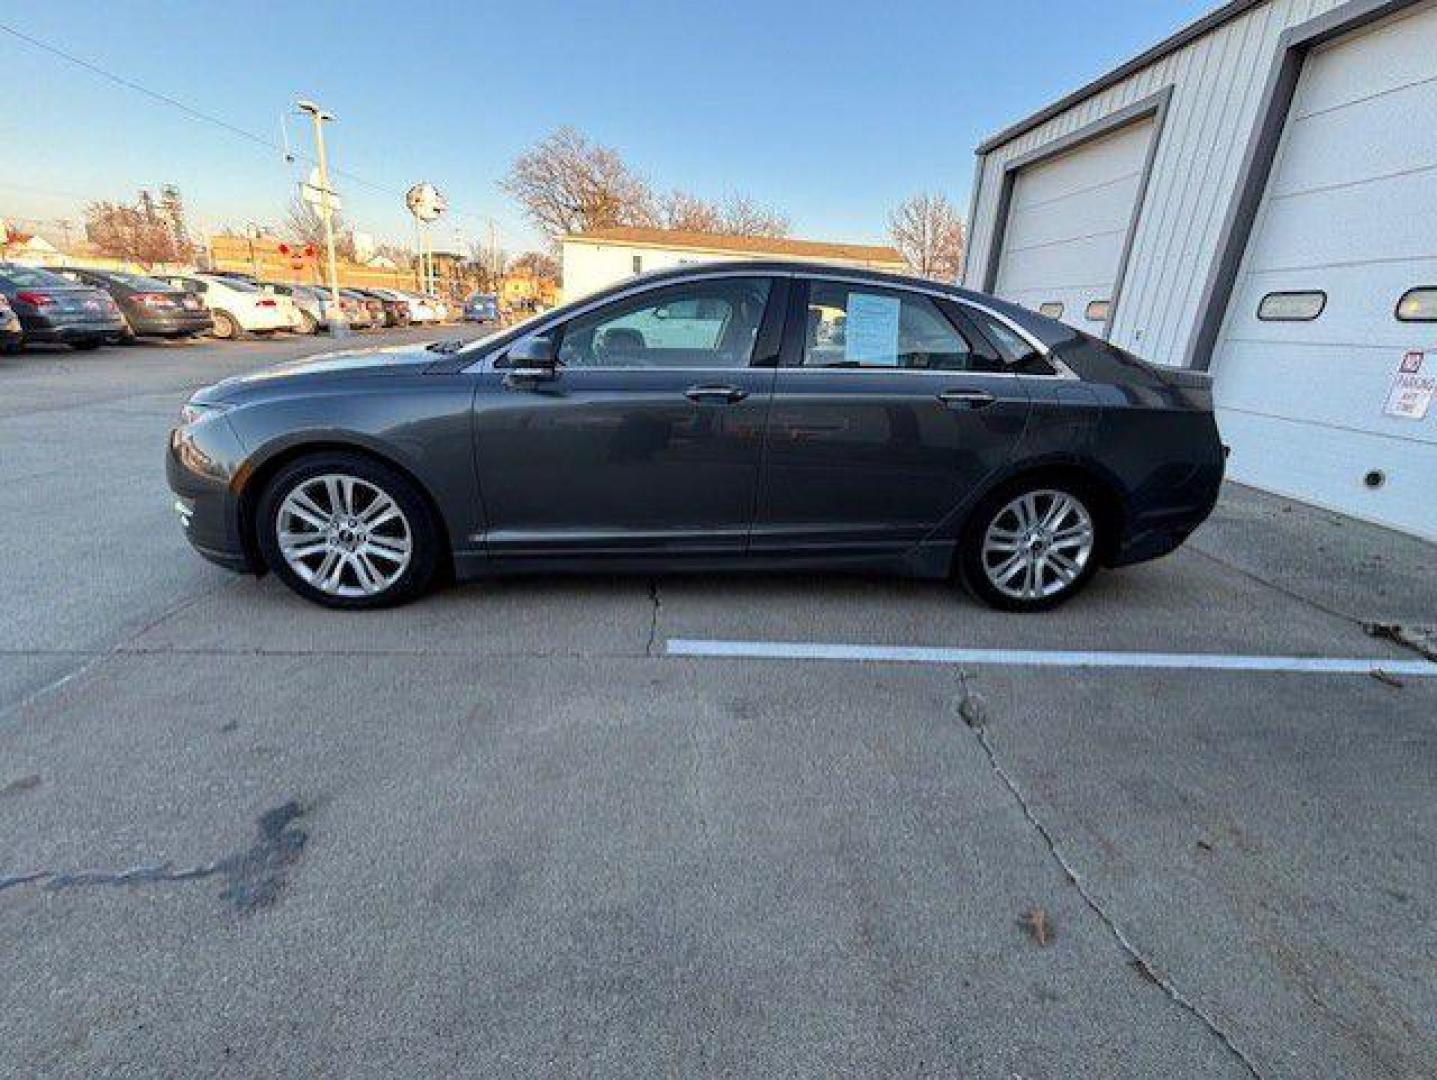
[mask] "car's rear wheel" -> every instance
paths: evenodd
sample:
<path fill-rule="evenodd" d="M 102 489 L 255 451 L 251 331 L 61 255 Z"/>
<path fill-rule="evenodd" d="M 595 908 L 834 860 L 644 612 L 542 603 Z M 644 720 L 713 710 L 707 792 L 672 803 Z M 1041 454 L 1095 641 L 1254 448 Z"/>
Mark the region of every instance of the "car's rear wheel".
<path fill-rule="evenodd" d="M 97 350 L 103 343 L 103 338 L 90 338 L 73 341 L 71 344 L 74 349 L 80 351 L 90 351 Z"/>
<path fill-rule="evenodd" d="M 969 520 L 960 554 L 961 577 L 971 592 L 994 608 L 1016 612 L 1049 610 L 1071 598 L 1089 582 L 1099 566 L 1100 519 L 1095 510 L 1096 501 L 1084 487 L 1064 481 L 1034 480 L 1008 487 L 983 501 Z"/>
<path fill-rule="evenodd" d="M 406 602 L 422 593 L 434 579 L 440 550 L 439 529 L 425 500 L 405 476 L 380 463 L 358 455 L 335 453 L 305 457 L 283 468 L 265 489 L 257 508 L 260 549 L 268 566 L 293 590 L 313 602 L 334 608 L 361 609 L 384 607 Z"/>
<path fill-rule="evenodd" d="M 227 312 L 215 310 L 212 314 L 212 334 L 215 338 L 223 340 L 232 340 L 238 337 L 241 331 L 237 320 Z"/>

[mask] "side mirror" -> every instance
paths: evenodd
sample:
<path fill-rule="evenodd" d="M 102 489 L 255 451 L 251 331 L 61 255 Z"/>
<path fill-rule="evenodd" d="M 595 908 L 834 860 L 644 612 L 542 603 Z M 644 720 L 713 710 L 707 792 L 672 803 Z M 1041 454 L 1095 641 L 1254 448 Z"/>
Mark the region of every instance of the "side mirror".
<path fill-rule="evenodd" d="M 510 348 L 507 355 L 508 365 L 511 375 L 519 378 L 551 379 L 555 377 L 558 361 L 556 345 L 553 339 L 543 334 L 523 338 Z"/>

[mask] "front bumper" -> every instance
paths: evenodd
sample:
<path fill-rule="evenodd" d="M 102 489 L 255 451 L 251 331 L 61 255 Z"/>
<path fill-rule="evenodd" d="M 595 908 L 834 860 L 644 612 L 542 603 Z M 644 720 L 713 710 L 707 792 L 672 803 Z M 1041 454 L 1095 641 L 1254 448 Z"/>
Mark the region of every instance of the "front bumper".
<path fill-rule="evenodd" d="M 226 418 L 220 413 L 171 430 L 166 457 L 167 482 L 176 497 L 173 506 L 187 539 L 200 555 L 224 568 L 254 574 L 259 568 L 244 540 L 235 478 L 245 453 Z"/>

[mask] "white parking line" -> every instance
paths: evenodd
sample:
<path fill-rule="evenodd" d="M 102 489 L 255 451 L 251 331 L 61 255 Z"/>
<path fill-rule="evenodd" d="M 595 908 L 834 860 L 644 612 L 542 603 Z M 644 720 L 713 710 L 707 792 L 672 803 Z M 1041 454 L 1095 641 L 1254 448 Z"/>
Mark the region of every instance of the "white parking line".
<path fill-rule="evenodd" d="M 670 639 L 666 645 L 667 654 L 674 656 L 843 661 L 871 661 L 937 665 L 1194 670 L 1335 675 L 1372 675 L 1376 673 L 1437 679 L 1437 663 L 1374 658 L 1303 657 L 1186 653 L 1008 650 L 792 642 Z"/>

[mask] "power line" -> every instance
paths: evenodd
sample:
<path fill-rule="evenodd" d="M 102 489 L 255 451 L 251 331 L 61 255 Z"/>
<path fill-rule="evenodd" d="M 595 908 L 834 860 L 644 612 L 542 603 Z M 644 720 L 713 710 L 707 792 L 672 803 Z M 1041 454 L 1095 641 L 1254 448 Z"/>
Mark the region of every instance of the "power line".
<path fill-rule="evenodd" d="M 234 135 L 290 158 L 299 158 L 313 165 L 316 161 L 307 155 L 293 151 L 277 142 L 190 105 L 170 95 L 154 90 L 23 32 L 7 23 L 0 23 L 0 30 L 30 45 L 124 88 L 138 93 L 176 109 L 195 120 L 216 126 Z M 335 175 L 378 193 L 402 199 L 404 193 L 366 179 L 350 171 L 336 168 L 329 170 Z M 451 213 L 490 224 L 499 232 L 517 240 L 517 236 L 498 224 L 492 216 L 470 211 L 458 210 L 451 208 Z"/>

